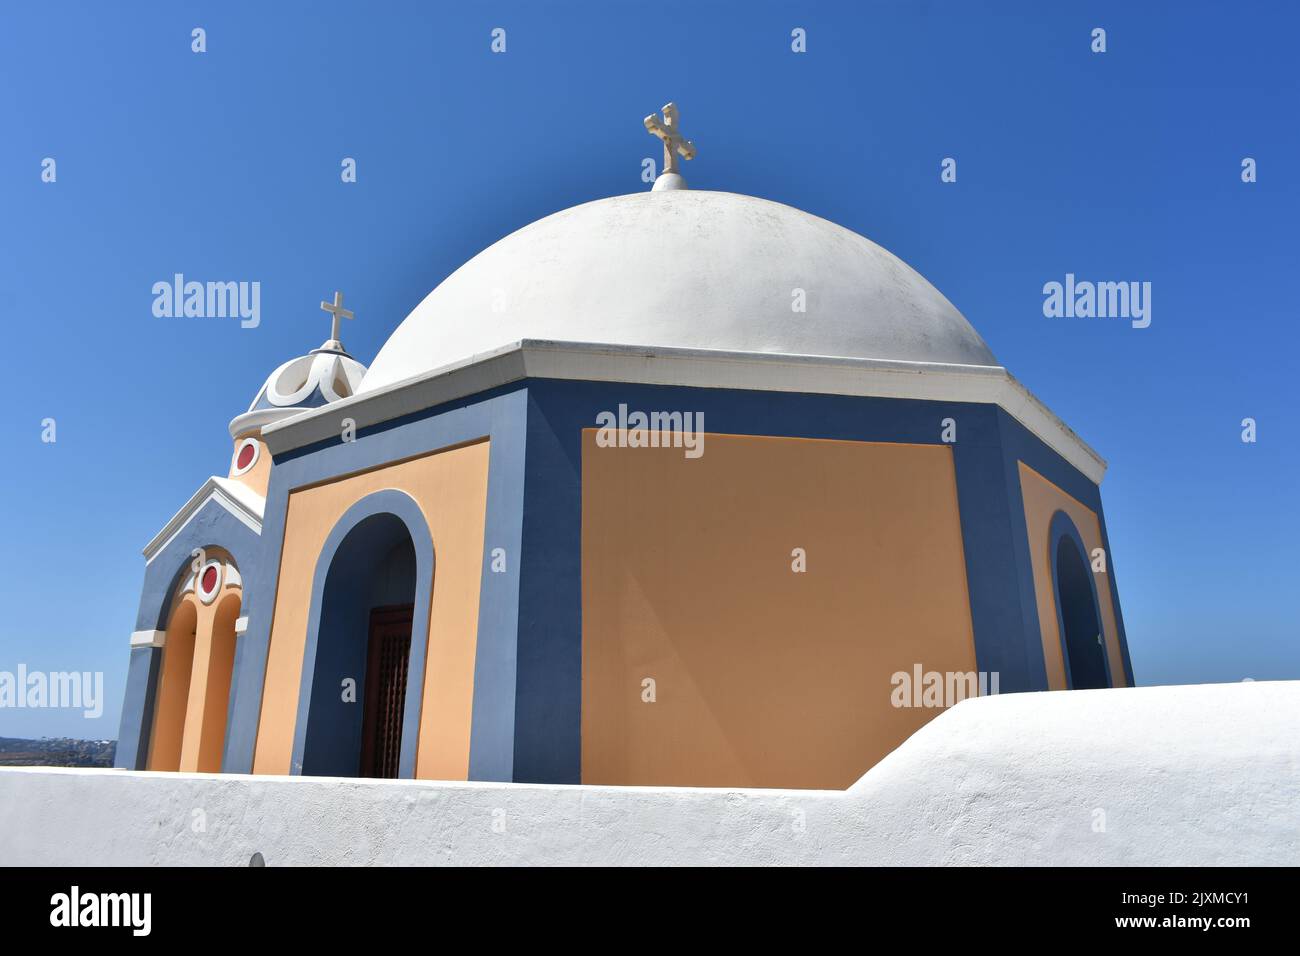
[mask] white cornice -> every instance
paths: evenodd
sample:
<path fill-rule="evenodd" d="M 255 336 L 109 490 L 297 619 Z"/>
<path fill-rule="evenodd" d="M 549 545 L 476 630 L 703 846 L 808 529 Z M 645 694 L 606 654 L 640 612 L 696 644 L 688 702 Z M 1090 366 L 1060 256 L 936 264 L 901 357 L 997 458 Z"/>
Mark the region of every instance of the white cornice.
<path fill-rule="evenodd" d="M 253 531 L 260 536 L 266 500 L 241 482 L 213 475 L 204 483 L 143 549 L 147 564 L 181 531 L 195 513 L 210 501 L 216 502 Z"/>
<path fill-rule="evenodd" d="M 997 404 L 1098 485 L 1106 471 L 1106 462 L 1003 367 L 943 364 L 723 351 L 632 347 L 582 343 L 522 340 L 449 366 L 293 416 L 265 427 L 263 437 L 274 454 L 340 436 L 342 419 L 352 419 L 357 430 L 525 378 L 579 380 Z"/>

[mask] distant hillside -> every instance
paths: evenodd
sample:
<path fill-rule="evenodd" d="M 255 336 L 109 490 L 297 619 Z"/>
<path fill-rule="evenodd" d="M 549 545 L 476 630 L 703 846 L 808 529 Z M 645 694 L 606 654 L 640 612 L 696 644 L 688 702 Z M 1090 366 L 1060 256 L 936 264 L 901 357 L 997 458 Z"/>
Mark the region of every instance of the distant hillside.
<path fill-rule="evenodd" d="M 112 767 L 115 755 L 116 741 L 106 740 L 84 740 L 68 738 L 52 738 L 28 739 L 0 737 L 0 766 Z"/>

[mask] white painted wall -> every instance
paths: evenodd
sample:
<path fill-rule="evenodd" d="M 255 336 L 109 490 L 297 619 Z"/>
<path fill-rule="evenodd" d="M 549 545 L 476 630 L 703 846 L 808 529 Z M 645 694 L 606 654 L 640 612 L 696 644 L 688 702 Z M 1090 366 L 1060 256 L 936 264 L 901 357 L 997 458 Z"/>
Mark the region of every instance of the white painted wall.
<path fill-rule="evenodd" d="M 1253 683 L 1010 695 L 967 701 L 931 722 L 845 792 L 611 788 L 154 773 L 99 770 L 0 769 L 0 863 L 71 865 L 208 864 L 243 865 L 259 850 L 270 865 L 317 864 L 1122 864 L 1187 865 L 1300 863 L 1300 682 Z M 1098 811 L 1104 811 L 1104 833 L 1093 830 Z M 207 830 L 194 831 L 199 810 Z"/>

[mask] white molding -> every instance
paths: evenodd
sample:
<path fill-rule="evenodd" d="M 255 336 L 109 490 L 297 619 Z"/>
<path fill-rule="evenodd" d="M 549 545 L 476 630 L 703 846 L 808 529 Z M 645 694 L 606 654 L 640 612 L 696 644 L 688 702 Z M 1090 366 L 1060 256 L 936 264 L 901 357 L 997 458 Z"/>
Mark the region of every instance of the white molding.
<path fill-rule="evenodd" d="M 828 357 L 656 348 L 524 340 L 409 379 L 301 413 L 266 426 L 262 435 L 273 455 L 340 435 L 340 419 L 352 418 L 360 429 L 527 377 L 980 403 L 1000 406 L 1094 483 L 1100 484 L 1107 468 L 1104 459 L 1001 366 L 957 365 Z"/>
<path fill-rule="evenodd" d="M 262 521 L 266 500 L 241 482 L 213 475 L 202 485 L 142 550 L 148 565 L 180 532 L 194 515 L 210 501 L 216 502 L 257 534 L 261 535 Z"/>
<path fill-rule="evenodd" d="M 234 624 L 234 630 L 236 637 L 242 636 L 247 631 L 249 624 L 249 620 L 248 616 L 242 616 L 237 618 Z"/>
<path fill-rule="evenodd" d="M 144 647 L 162 648 L 165 643 L 166 632 L 162 630 L 142 630 L 131 633 L 130 644 L 131 648 Z"/>
<path fill-rule="evenodd" d="M 319 377 L 316 366 L 316 356 L 306 355 L 287 361 L 271 373 L 267 380 L 264 390 L 265 397 L 272 405 L 281 408 L 294 406 L 311 394 L 317 383 Z M 290 368 L 295 366 L 305 366 L 306 370 L 303 374 L 303 383 L 290 393 L 279 392 L 279 380 L 285 376 Z"/>
<path fill-rule="evenodd" d="M 247 432 L 257 432 L 268 423 L 296 415 L 299 410 L 290 408 L 264 408 L 242 413 L 230 421 L 228 429 L 232 439 L 236 439 Z"/>

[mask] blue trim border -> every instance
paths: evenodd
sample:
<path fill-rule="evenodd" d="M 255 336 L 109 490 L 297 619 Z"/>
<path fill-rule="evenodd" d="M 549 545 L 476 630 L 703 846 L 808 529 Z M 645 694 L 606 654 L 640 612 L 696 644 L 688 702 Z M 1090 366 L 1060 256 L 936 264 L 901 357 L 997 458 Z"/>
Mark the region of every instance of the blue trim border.
<path fill-rule="evenodd" d="M 402 522 L 413 542 L 416 560 L 416 582 L 399 763 L 399 777 L 414 778 L 420 728 L 432 587 L 435 569 L 435 558 L 431 532 L 419 504 L 406 492 L 390 489 L 371 493 L 351 505 L 331 529 L 315 566 L 306 640 L 303 657 L 290 773 L 298 776 L 302 772 L 315 672 L 319 634 L 326 581 L 338 550 L 349 533 L 367 518 L 385 514 L 392 515 Z"/>

